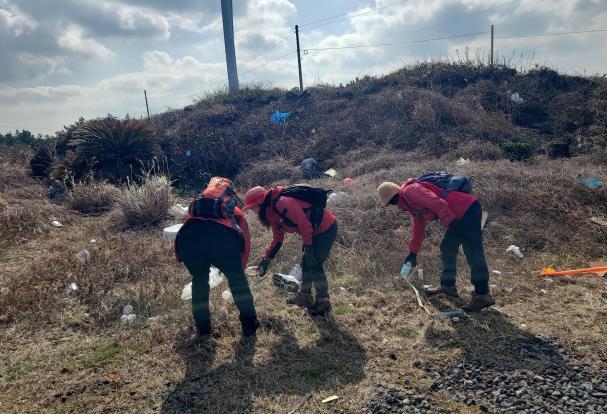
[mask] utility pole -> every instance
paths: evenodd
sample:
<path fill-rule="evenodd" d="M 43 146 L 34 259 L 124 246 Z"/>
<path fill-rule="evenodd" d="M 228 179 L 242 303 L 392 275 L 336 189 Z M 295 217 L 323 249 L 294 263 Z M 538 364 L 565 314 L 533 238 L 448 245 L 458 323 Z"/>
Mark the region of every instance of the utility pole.
<path fill-rule="evenodd" d="M 221 0 L 222 18 L 223 23 L 224 43 L 226 56 L 226 60 L 228 76 L 229 92 L 232 93 L 238 92 L 239 88 L 234 41 L 233 14 L 232 0 Z"/>
<path fill-rule="evenodd" d="M 491 45 L 490 60 L 490 64 L 492 68 L 494 64 L 494 25 L 491 25 Z"/>
<path fill-rule="evenodd" d="M 298 67 L 299 75 L 299 80 L 300 92 L 303 92 L 302 69 L 301 66 L 300 45 L 299 40 L 299 32 L 298 25 L 295 25 L 296 42 L 297 50 Z"/>
<path fill-rule="evenodd" d="M 146 106 L 148 121 L 150 118 L 149 107 L 148 103 L 147 94 L 146 90 L 144 88 L 144 94 Z"/>

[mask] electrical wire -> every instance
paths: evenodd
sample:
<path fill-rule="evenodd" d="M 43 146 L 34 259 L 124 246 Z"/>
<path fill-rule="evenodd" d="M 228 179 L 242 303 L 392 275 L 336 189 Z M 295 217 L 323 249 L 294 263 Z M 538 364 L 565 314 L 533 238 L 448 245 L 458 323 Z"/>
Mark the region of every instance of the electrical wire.
<path fill-rule="evenodd" d="M 243 76 L 257 69 L 265 66 L 269 64 L 277 61 L 296 52 L 296 50 L 293 50 L 281 56 L 269 61 L 262 64 L 256 66 L 240 74 L 240 76 Z"/>
<path fill-rule="evenodd" d="M 607 29 L 594 29 L 592 30 L 575 31 L 565 32 L 559 32 L 539 34 L 522 34 L 516 35 L 498 36 L 494 36 L 495 39 L 502 39 L 523 38 L 546 37 L 550 37 L 567 35 L 584 34 L 588 33 L 607 32 Z"/>

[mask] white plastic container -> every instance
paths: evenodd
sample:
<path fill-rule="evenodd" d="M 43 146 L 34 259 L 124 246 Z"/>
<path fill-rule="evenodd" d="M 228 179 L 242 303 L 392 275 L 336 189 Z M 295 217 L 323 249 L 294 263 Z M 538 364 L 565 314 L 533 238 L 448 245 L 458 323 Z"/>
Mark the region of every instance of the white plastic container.
<path fill-rule="evenodd" d="M 174 241 L 178 232 L 179 231 L 183 224 L 179 223 L 181 224 L 176 224 L 169 227 L 163 229 L 163 240 L 166 241 L 170 242 Z"/>

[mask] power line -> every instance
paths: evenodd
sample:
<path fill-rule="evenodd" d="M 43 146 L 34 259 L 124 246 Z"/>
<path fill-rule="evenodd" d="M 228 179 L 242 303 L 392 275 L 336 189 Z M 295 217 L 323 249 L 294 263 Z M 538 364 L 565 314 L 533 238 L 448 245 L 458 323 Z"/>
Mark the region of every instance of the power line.
<path fill-rule="evenodd" d="M 289 33 L 284 36 L 280 37 L 277 41 L 272 44 L 261 50 L 257 53 L 246 60 L 245 63 L 247 63 L 260 56 L 270 51 L 276 47 L 279 44 L 289 38 L 293 34 L 293 30 L 290 30 Z"/>
<path fill-rule="evenodd" d="M 548 37 L 568 35 L 583 34 L 588 33 L 607 32 L 607 29 L 596 29 L 592 30 L 577 31 L 565 32 L 559 32 L 540 34 L 522 34 L 503 36 L 496 36 L 495 39 L 502 39 L 523 38 L 544 37 Z"/>
<path fill-rule="evenodd" d="M 246 74 L 251 72 L 261 67 L 263 67 L 269 64 L 279 60 L 296 52 L 297 51 L 293 50 L 283 55 L 272 60 L 256 66 L 246 71 L 241 74 L 243 76 Z"/>
<path fill-rule="evenodd" d="M 354 12 L 361 11 L 364 9 L 359 9 L 357 10 L 350 10 L 350 11 L 320 19 L 300 25 L 301 28 L 317 24 L 318 23 L 344 16 L 346 16 Z M 383 0 L 385 1 L 380 1 L 376 2 L 376 6 L 384 3 L 393 1 L 395 0 Z"/>

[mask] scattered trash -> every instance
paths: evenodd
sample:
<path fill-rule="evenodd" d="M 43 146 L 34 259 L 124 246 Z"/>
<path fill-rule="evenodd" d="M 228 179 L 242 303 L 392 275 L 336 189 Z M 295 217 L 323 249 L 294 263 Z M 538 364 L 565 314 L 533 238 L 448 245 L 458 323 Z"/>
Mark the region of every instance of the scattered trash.
<path fill-rule="evenodd" d="M 423 269 L 421 268 L 418 269 L 418 273 L 417 275 L 418 279 L 422 281 L 424 280 L 424 276 Z"/>
<path fill-rule="evenodd" d="M 77 284 L 72 282 L 73 283 L 68 284 L 64 290 L 64 293 L 69 294 L 77 290 L 78 290 Z"/>
<path fill-rule="evenodd" d="M 543 289 L 540 289 L 540 293 L 545 294 L 547 294 L 547 290 Z"/>
<path fill-rule="evenodd" d="M 332 168 L 328 170 L 323 173 L 328 176 L 333 178 L 336 177 L 337 173 L 338 172 L 334 169 Z"/>
<path fill-rule="evenodd" d="M 312 179 L 320 177 L 321 174 L 318 162 L 313 158 L 309 158 L 303 160 L 300 164 L 300 166 L 302 173 L 304 179 Z"/>
<path fill-rule="evenodd" d="M 519 326 L 523 329 L 526 329 L 527 327 L 527 325 L 526 324 L 522 324 Z"/>
<path fill-rule="evenodd" d="M 322 400 L 323 405 L 324 404 L 335 401 L 336 400 L 339 398 L 337 395 L 332 395 L 334 396 L 331 396 Z"/>
<path fill-rule="evenodd" d="M 596 217 L 591 217 L 590 221 L 596 224 L 600 224 L 599 225 L 607 227 L 607 219 L 604 219 Z"/>
<path fill-rule="evenodd" d="M 3 295 L 4 296 L 9 294 L 10 293 L 10 289 L 7 287 L 3 287 L 1 288 L 0 289 L 0 295 Z"/>
<path fill-rule="evenodd" d="M 155 321 L 159 321 L 167 318 L 169 316 L 167 315 L 159 315 L 155 316 L 146 318 L 148 319 L 148 320 L 153 322 Z"/>
<path fill-rule="evenodd" d="M 491 284 L 490 287 L 492 290 L 495 289 L 497 289 L 497 285 L 493 284 Z"/>
<path fill-rule="evenodd" d="M 301 399 L 298 403 L 292 410 L 287 413 L 289 414 L 293 414 L 298 410 L 305 405 L 308 400 L 312 397 L 312 394 L 310 392 L 303 397 Z"/>
<path fill-rule="evenodd" d="M 460 318 L 456 316 L 452 318 L 452 321 L 455 322 L 459 322 L 460 320 Z"/>
<path fill-rule="evenodd" d="M 492 270 L 491 274 L 498 276 L 499 276 L 503 273 L 497 270 Z"/>
<path fill-rule="evenodd" d="M 354 181 L 352 178 L 344 178 L 342 181 L 347 184 L 351 184 L 355 182 Z"/>
<path fill-rule="evenodd" d="M 327 203 L 332 203 L 337 202 L 345 198 L 347 194 L 345 192 L 341 191 L 337 191 L 330 194 L 327 199 Z"/>
<path fill-rule="evenodd" d="M 437 319 L 451 317 L 465 314 L 463 310 L 456 310 L 458 309 L 454 310 L 439 312 L 432 314 L 432 318 Z"/>
<path fill-rule="evenodd" d="M 591 189 L 599 189 L 603 188 L 603 184 L 599 179 L 593 178 L 589 178 L 585 179 L 579 180 L 579 184 L 580 183 L 587 187 Z"/>
<path fill-rule="evenodd" d="M 470 164 L 470 159 L 466 159 L 462 157 L 461 157 L 456 161 L 456 165 L 458 166 L 462 166 Z"/>
<path fill-rule="evenodd" d="M 282 112 L 278 110 L 276 110 L 272 115 L 270 121 L 271 123 L 275 124 L 280 123 L 284 123 L 291 116 L 291 112 Z"/>
<path fill-rule="evenodd" d="M 192 284 L 191 282 L 184 286 L 184 287 L 182 291 L 181 298 L 181 300 L 185 301 L 193 299 L 192 298 Z"/>
<path fill-rule="evenodd" d="M 590 276 L 601 276 L 607 272 L 607 266 L 602 266 L 598 267 L 594 267 L 581 269 L 575 269 L 562 271 L 558 271 L 551 267 L 544 268 L 540 275 L 541 276 L 553 277 L 558 276 L 570 276 L 581 275 L 586 274 Z"/>
<path fill-rule="evenodd" d="M 434 287 L 434 285 L 428 284 L 424 285 L 421 287 L 425 290 L 426 290 L 430 289 Z"/>
<path fill-rule="evenodd" d="M 179 223 L 181 224 L 176 224 L 169 227 L 164 228 L 163 231 L 163 240 L 166 241 L 174 241 L 178 232 L 182 226 L 183 224 Z"/>
<path fill-rule="evenodd" d="M 483 211 L 482 213 L 481 222 L 481 230 L 483 230 L 486 224 L 489 214 L 487 211 Z"/>
<path fill-rule="evenodd" d="M 521 97 L 520 96 L 518 92 L 514 92 L 511 96 L 511 101 L 517 104 L 520 104 L 524 103 L 524 99 Z"/>
<path fill-rule="evenodd" d="M 346 288 L 342 286 L 341 288 L 340 286 L 340 291 L 345 292 L 346 290 Z"/>
<path fill-rule="evenodd" d="M 602 267 L 607 266 L 607 262 L 590 262 L 589 264 L 591 268 Z M 607 275 L 607 271 L 597 271 L 599 272 L 595 272 L 600 276 L 605 276 L 606 273 Z"/>
<path fill-rule="evenodd" d="M 506 250 L 508 252 L 512 252 L 515 256 L 519 258 L 523 258 L 524 256 L 521 251 L 519 247 L 514 245 L 510 245 Z"/>
<path fill-rule="evenodd" d="M 245 269 L 245 274 L 249 276 L 258 276 L 260 273 L 260 269 L 256 266 L 250 266 Z"/>
<path fill-rule="evenodd" d="M 224 275 L 215 267 L 211 266 L 210 270 L 209 279 L 209 284 L 211 290 L 217 287 L 222 283 Z M 192 299 L 192 281 L 184 286 L 181 296 L 181 300 L 186 301 Z"/>
<path fill-rule="evenodd" d="M 228 290 L 224 290 L 221 295 L 223 300 L 226 301 L 228 301 L 232 296 L 231 292 Z"/>
<path fill-rule="evenodd" d="M 177 218 L 183 218 L 187 216 L 188 212 L 188 207 L 185 207 L 179 203 L 172 206 L 169 210 L 169 214 L 174 217 Z"/>
<path fill-rule="evenodd" d="M 132 313 L 134 309 L 132 305 L 130 304 L 128 304 L 123 307 L 123 309 L 122 314 L 126 316 L 132 314 Z"/>
<path fill-rule="evenodd" d="M 96 239 L 91 239 L 90 242 L 91 245 L 95 246 L 97 242 Z"/>
<path fill-rule="evenodd" d="M 59 221 L 55 220 L 52 220 L 50 223 L 52 227 L 58 228 L 62 227 L 62 225 Z"/>
<path fill-rule="evenodd" d="M 132 314 L 125 315 L 124 313 L 121 317 L 121 322 L 124 323 L 129 323 L 133 322 L 136 318 L 136 315 L 131 313 Z"/>
<path fill-rule="evenodd" d="M 412 264 L 409 262 L 405 262 L 402 267 L 400 272 L 400 276 L 405 279 L 408 279 L 412 269 Z"/>
<path fill-rule="evenodd" d="M 84 250 L 79 251 L 75 256 L 78 261 L 82 264 L 85 264 L 89 262 L 91 257 L 91 256 L 90 252 L 86 249 L 82 249 Z"/>

